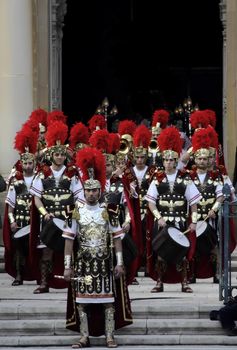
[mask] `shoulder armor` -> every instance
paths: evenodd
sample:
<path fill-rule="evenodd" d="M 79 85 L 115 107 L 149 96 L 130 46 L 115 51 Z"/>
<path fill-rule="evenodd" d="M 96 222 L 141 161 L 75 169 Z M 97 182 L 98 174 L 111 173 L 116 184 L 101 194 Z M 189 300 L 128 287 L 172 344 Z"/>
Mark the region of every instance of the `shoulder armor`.
<path fill-rule="evenodd" d="M 78 208 L 74 208 L 73 212 L 72 213 L 72 219 L 79 220 L 80 218 L 80 214 L 77 209 Z"/>
<path fill-rule="evenodd" d="M 101 214 L 102 218 L 106 221 L 110 220 L 109 219 L 109 215 L 107 209 L 104 209 Z"/>

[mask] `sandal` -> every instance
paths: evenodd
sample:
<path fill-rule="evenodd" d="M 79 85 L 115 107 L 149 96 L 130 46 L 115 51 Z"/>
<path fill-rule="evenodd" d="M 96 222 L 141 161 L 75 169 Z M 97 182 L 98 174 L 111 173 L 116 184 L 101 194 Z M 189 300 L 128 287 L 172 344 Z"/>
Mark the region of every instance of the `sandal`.
<path fill-rule="evenodd" d="M 163 283 L 162 282 L 158 282 L 160 283 L 157 283 L 155 287 L 151 290 L 151 293 L 159 293 L 164 291 Z"/>
<path fill-rule="evenodd" d="M 186 283 L 187 284 L 182 284 L 181 292 L 182 291 L 184 293 L 193 293 L 193 291 L 190 286 Z"/>
<path fill-rule="evenodd" d="M 81 337 L 78 342 L 72 345 L 72 348 L 76 349 L 79 348 L 83 348 L 90 347 L 90 343 L 89 338 L 84 336 L 85 337 Z"/>
<path fill-rule="evenodd" d="M 12 282 L 12 286 L 16 286 L 23 285 L 23 280 L 17 279 L 16 279 Z"/>
<path fill-rule="evenodd" d="M 134 278 L 131 284 L 134 285 L 139 285 L 139 283 L 137 279 L 135 278 Z"/>
<path fill-rule="evenodd" d="M 35 294 L 48 293 L 49 291 L 49 287 L 47 286 L 40 286 L 34 290 L 33 293 Z"/>
<path fill-rule="evenodd" d="M 116 348 L 118 346 L 114 338 L 113 337 L 110 337 L 106 338 L 106 346 L 109 348 Z"/>

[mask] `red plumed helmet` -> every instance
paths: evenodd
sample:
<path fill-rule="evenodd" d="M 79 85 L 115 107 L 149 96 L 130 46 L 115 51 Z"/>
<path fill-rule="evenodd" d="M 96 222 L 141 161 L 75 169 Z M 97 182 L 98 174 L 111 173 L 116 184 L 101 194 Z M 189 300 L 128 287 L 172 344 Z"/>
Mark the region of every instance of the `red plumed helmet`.
<path fill-rule="evenodd" d="M 44 110 L 40 108 L 33 111 L 32 112 L 29 118 L 29 124 L 33 126 L 35 122 L 36 123 L 37 123 L 41 132 L 45 132 L 46 131 L 47 123 L 47 119 L 48 113 Z"/>
<path fill-rule="evenodd" d="M 169 120 L 170 114 L 169 112 L 163 109 L 159 109 L 154 112 L 152 118 L 152 126 L 155 127 L 157 126 L 157 123 L 159 123 L 161 128 L 164 129 L 167 125 Z"/>
<path fill-rule="evenodd" d="M 206 114 L 204 110 L 198 110 L 192 113 L 191 112 L 190 119 L 190 123 L 192 128 L 195 129 L 202 128 L 206 128 L 209 124 L 209 118 L 207 114 Z"/>
<path fill-rule="evenodd" d="M 141 146 L 146 149 L 148 149 L 150 143 L 151 137 L 152 135 L 150 130 L 144 125 L 141 125 L 136 128 L 136 129 L 133 136 L 133 142 L 135 147 L 139 147 Z"/>
<path fill-rule="evenodd" d="M 216 127 L 216 115 L 215 111 L 208 109 L 204 110 L 204 111 L 206 114 L 209 120 L 209 124 L 214 128 Z"/>
<path fill-rule="evenodd" d="M 45 135 L 45 138 L 47 143 L 47 147 L 50 147 L 58 145 L 64 145 L 65 141 L 67 140 L 68 134 L 68 127 L 64 122 L 60 121 L 55 121 L 55 122 L 50 124 Z"/>
<path fill-rule="evenodd" d="M 82 172 L 82 179 L 84 183 L 84 188 L 86 189 L 101 188 L 102 193 L 104 191 L 106 180 L 106 165 L 105 158 L 101 151 L 91 147 L 87 147 L 83 149 L 78 151 L 76 155 L 76 164 Z"/>
<path fill-rule="evenodd" d="M 201 128 L 197 130 L 196 130 L 192 137 L 192 145 L 195 156 L 199 156 L 202 155 L 208 158 L 209 152 L 208 148 L 209 149 L 211 142 L 207 128 Z"/>
<path fill-rule="evenodd" d="M 105 117 L 104 116 L 99 114 L 96 114 L 92 116 L 88 122 L 89 129 L 92 134 L 95 130 L 103 129 L 107 128 L 106 127 Z"/>
<path fill-rule="evenodd" d="M 24 127 L 25 125 L 31 128 L 33 132 L 37 133 L 38 135 L 40 131 L 40 126 L 38 122 L 36 120 L 32 119 L 28 119 L 23 125 Z"/>
<path fill-rule="evenodd" d="M 19 132 L 18 131 L 15 137 L 15 141 L 14 148 L 19 151 L 20 154 L 28 153 L 33 154 L 35 154 L 37 150 L 38 134 L 32 130 L 29 126 L 25 124 Z"/>
<path fill-rule="evenodd" d="M 131 136 L 133 136 L 136 129 L 136 123 L 131 120 L 122 120 L 124 121 L 120 121 L 118 125 L 118 132 L 120 135 L 121 136 L 127 134 Z"/>
<path fill-rule="evenodd" d="M 119 151 L 120 147 L 120 139 L 119 134 L 115 133 L 109 133 L 109 149 L 108 153 L 112 154 L 116 154 Z"/>
<path fill-rule="evenodd" d="M 109 132 L 105 129 L 101 130 L 95 130 L 89 139 L 89 144 L 93 147 L 102 151 L 108 153 L 109 149 Z"/>
<path fill-rule="evenodd" d="M 170 156 L 176 158 L 178 157 L 182 150 L 183 141 L 180 134 L 179 130 L 175 127 L 173 125 L 162 130 L 159 136 L 157 137 L 157 141 L 158 145 L 164 156 Z"/>
<path fill-rule="evenodd" d="M 83 124 L 82 122 L 77 122 L 79 123 L 74 124 L 70 130 L 69 143 L 71 148 L 74 149 L 75 149 L 78 144 L 88 144 L 89 138 L 89 132 L 88 127 Z"/>
<path fill-rule="evenodd" d="M 65 116 L 63 112 L 59 110 L 55 110 L 53 111 L 49 113 L 48 112 L 47 120 L 47 124 L 48 126 L 55 122 L 56 121 L 60 121 L 64 123 L 65 125 L 67 121 L 67 116 Z"/>
<path fill-rule="evenodd" d="M 210 155 L 216 155 L 219 146 L 218 135 L 215 129 L 210 125 L 208 125 L 207 129 L 208 135 L 210 139 L 210 147 L 209 149 Z"/>

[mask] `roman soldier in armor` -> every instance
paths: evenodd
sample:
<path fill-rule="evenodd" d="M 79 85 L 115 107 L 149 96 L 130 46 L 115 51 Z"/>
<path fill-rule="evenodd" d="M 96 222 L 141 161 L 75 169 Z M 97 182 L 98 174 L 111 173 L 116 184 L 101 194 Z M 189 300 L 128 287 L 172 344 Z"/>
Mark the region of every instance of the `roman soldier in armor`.
<path fill-rule="evenodd" d="M 108 348 L 116 348 L 117 344 L 114 338 L 114 330 L 123 327 L 132 323 L 132 318 L 128 293 L 124 275 L 124 268 L 121 237 L 124 233 L 113 212 L 110 217 L 111 212 L 106 203 L 98 201 L 105 186 L 105 159 L 101 151 L 94 148 L 85 148 L 77 152 L 76 163 L 81 170 L 86 203 L 75 207 L 73 214 L 73 232 L 65 230 L 63 234 L 65 241 L 65 263 L 64 278 L 71 283 L 68 292 L 67 328 L 80 332 L 81 337 L 77 343 L 71 347 L 75 348 L 90 347 L 89 335 L 98 336 L 105 334 L 106 338 L 106 344 Z"/>
<path fill-rule="evenodd" d="M 213 123 L 213 119 L 210 115 L 208 111 L 209 110 L 196 110 L 190 114 L 190 123 L 191 127 L 194 132 L 194 133 L 201 128 L 206 128 Z M 194 167 L 195 165 L 195 161 L 194 159 L 193 148 L 191 144 L 190 147 L 182 152 L 180 162 L 182 165 L 188 169 L 191 169 L 193 165 Z"/>
<path fill-rule="evenodd" d="M 198 278 L 206 278 L 213 277 L 213 283 L 219 283 L 218 275 L 219 267 L 218 239 L 217 230 L 217 217 L 219 209 L 223 200 L 222 187 L 223 189 L 223 180 L 219 171 L 214 169 L 208 171 L 209 164 L 210 148 L 211 140 L 207 129 L 201 128 L 196 130 L 192 137 L 192 143 L 195 161 L 195 166 L 190 173 L 192 179 L 202 195 L 202 199 L 197 205 L 197 223 L 198 227 L 197 232 L 197 246 L 194 263 L 195 265 L 195 276 Z M 207 224 L 206 235 L 211 243 L 208 251 L 206 250 L 209 242 L 204 240 L 205 236 L 204 233 L 200 234 Z"/>
<path fill-rule="evenodd" d="M 134 121 L 130 120 L 124 120 L 119 122 L 118 128 L 118 132 L 120 136 L 120 148 L 119 153 L 123 154 L 126 156 L 127 166 L 128 167 L 132 166 L 134 158 L 133 147 L 133 136 L 136 129 L 136 125 Z"/>
<path fill-rule="evenodd" d="M 6 202 L 5 217 L 3 231 L 3 238 L 5 249 L 5 269 L 8 274 L 15 278 L 11 285 L 15 286 L 22 285 L 24 280 L 36 280 L 35 271 L 33 271 L 29 262 L 29 245 L 30 221 L 32 202 L 32 196 L 30 192 L 30 188 L 34 177 L 34 172 L 36 164 L 35 158 L 35 154 L 37 147 L 37 142 L 38 134 L 32 131 L 31 127 L 24 125 L 20 131 L 16 134 L 15 141 L 15 149 L 19 151 L 20 155 L 20 166 L 22 171 L 16 170 L 14 172 L 9 180 L 9 184 L 7 196 L 5 202 Z"/>
<path fill-rule="evenodd" d="M 146 197 L 147 191 L 151 182 L 156 169 L 156 166 L 153 164 L 149 166 L 147 165 L 148 149 L 151 139 L 151 132 L 145 125 L 141 125 L 136 128 L 133 141 L 134 145 L 134 160 L 135 164 L 132 169 L 134 173 L 135 177 L 135 185 L 136 183 L 135 192 L 133 195 L 133 202 L 138 201 L 138 206 L 140 210 L 139 220 L 141 224 L 142 234 L 142 254 L 140 257 L 140 265 L 139 267 L 143 266 L 146 271 L 146 238 L 146 223 L 147 225 L 146 217 L 148 205 L 147 204 Z M 135 280 L 133 284 L 139 283 Z"/>
<path fill-rule="evenodd" d="M 91 136 L 88 143 L 93 147 L 100 150 L 104 154 L 106 162 L 106 182 L 105 189 L 101 195 L 100 201 L 106 203 L 111 213 L 111 219 L 116 225 L 120 224 L 124 232 L 122 239 L 122 243 L 126 273 L 127 283 L 129 284 L 133 275 L 133 269 L 131 265 L 137 255 L 137 249 L 135 244 L 132 239 L 133 234 L 130 229 L 137 235 L 138 231 L 137 231 L 133 212 L 130 199 L 127 190 L 124 186 L 123 176 L 117 176 L 115 165 L 116 155 L 120 147 L 120 139 L 118 134 L 109 133 L 107 130 L 96 130 Z"/>
<path fill-rule="evenodd" d="M 45 161 L 45 155 L 44 151 L 46 147 L 45 135 L 47 127 L 47 120 L 48 114 L 45 110 L 41 109 L 35 109 L 31 114 L 26 124 L 28 124 L 32 129 L 37 131 L 38 133 L 38 139 L 36 156 L 37 162 L 41 163 Z"/>
<path fill-rule="evenodd" d="M 192 257 L 195 240 L 195 231 L 197 219 L 197 204 L 202 197 L 186 171 L 177 170 L 177 164 L 180 153 L 182 149 L 182 142 L 179 130 L 172 126 L 164 129 L 158 137 L 158 145 L 162 153 L 164 167 L 164 171 L 157 171 L 155 174 L 147 193 L 146 199 L 147 199 L 149 208 L 155 220 L 155 224 L 153 228 L 153 239 L 151 233 L 151 227 L 148 231 L 147 248 L 147 254 L 154 257 L 148 260 L 148 271 L 151 277 L 157 280 L 156 286 L 152 289 L 152 293 L 163 292 L 163 282 L 174 283 L 181 282 L 183 293 L 192 293 L 192 290 L 188 284 L 188 260 Z"/>
<path fill-rule="evenodd" d="M 162 156 L 157 143 L 157 138 L 161 131 L 167 127 L 169 121 L 170 115 L 169 111 L 162 109 L 158 109 L 160 110 L 155 110 L 152 116 L 152 121 L 151 125 L 152 127 L 151 132 L 152 130 L 152 136 L 150 144 L 148 150 L 148 163 L 149 165 L 154 164 L 159 170 L 163 169 L 163 167 Z"/>
<path fill-rule="evenodd" d="M 40 170 L 34 180 L 31 188 L 31 192 L 35 200 L 35 205 L 38 211 L 34 211 L 32 229 L 31 242 L 32 260 L 36 263 L 40 260 L 40 269 L 41 275 L 40 286 L 33 292 L 36 294 L 49 292 L 49 286 L 57 288 L 64 288 L 66 284 L 54 279 L 52 275 L 62 273 L 63 267 L 63 258 L 64 240 L 61 236 L 64 222 L 66 221 L 70 222 L 72 210 L 77 199 L 83 193 L 82 186 L 76 166 L 66 166 L 65 163 L 67 156 L 67 147 L 65 144 L 68 132 L 68 128 L 66 124 L 61 121 L 56 121 L 48 125 L 46 136 L 46 140 L 51 163 L 51 166 L 44 165 Z M 40 231 L 40 237 L 35 236 L 37 231 Z"/>

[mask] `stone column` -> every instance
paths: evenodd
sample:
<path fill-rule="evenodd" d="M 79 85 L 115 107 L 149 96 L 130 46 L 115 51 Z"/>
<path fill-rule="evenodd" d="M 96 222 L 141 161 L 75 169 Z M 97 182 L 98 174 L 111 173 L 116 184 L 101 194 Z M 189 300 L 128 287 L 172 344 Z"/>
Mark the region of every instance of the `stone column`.
<path fill-rule="evenodd" d="M 223 0 L 220 2 L 221 16 L 223 27 L 223 141 L 225 160 L 229 175 L 233 179 L 234 168 L 235 164 L 235 155 L 237 143 L 237 88 L 236 84 L 237 80 L 237 12 L 237 0 Z"/>
<path fill-rule="evenodd" d="M 33 110 L 33 83 L 32 74 L 33 70 L 32 57 L 32 4 L 31 0 L 1 0 L 0 3 L 0 118 L 1 122 L 0 129 L 0 172 L 5 175 L 8 174 L 12 166 L 18 158 L 18 154 L 13 148 L 14 137 L 17 132 Z"/>
<path fill-rule="evenodd" d="M 66 0 L 50 0 L 49 2 L 50 6 L 49 11 L 49 19 L 50 23 L 49 34 L 49 56 L 50 60 L 49 67 L 49 94 L 50 92 L 49 100 L 49 104 L 50 110 L 58 109 L 62 109 L 62 41 L 64 21 L 64 17 L 66 13 L 67 9 Z"/>

